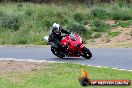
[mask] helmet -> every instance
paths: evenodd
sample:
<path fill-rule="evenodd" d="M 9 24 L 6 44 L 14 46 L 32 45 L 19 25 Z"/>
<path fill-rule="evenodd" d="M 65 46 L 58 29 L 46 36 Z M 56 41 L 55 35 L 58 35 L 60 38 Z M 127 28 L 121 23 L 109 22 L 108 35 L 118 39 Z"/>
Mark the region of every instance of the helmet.
<path fill-rule="evenodd" d="M 54 23 L 52 27 L 53 27 L 53 32 L 57 34 L 61 33 L 60 32 L 60 25 L 56 23 Z"/>

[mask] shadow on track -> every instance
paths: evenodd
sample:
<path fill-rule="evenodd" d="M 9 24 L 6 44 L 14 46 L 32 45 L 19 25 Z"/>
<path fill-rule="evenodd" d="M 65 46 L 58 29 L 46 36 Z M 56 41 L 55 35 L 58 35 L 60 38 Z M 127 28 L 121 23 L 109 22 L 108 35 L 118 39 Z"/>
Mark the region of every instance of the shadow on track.
<path fill-rule="evenodd" d="M 83 61 L 87 60 L 87 61 L 91 59 L 87 59 L 79 57 L 70 57 L 60 58 L 54 57 L 56 58 L 45 59 L 48 61 Z"/>

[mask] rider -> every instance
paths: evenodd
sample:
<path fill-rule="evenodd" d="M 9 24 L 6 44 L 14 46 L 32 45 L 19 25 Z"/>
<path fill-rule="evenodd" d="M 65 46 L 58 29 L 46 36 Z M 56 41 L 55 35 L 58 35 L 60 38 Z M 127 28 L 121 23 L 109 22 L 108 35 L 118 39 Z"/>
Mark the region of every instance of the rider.
<path fill-rule="evenodd" d="M 62 46 L 62 44 L 60 42 L 63 37 L 61 35 L 62 33 L 69 34 L 67 35 L 71 34 L 71 33 L 61 28 L 59 24 L 55 23 L 54 23 L 52 27 L 52 30 L 49 36 L 49 37 L 48 41 L 51 46 L 52 44 L 52 46 L 57 48 L 62 49 L 62 50 L 67 48 L 67 46 Z"/>

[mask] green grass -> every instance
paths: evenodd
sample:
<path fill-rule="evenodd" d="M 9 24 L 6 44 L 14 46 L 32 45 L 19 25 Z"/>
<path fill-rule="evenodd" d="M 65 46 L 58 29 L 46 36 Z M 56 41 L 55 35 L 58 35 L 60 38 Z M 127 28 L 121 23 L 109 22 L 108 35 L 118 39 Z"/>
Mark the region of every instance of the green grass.
<path fill-rule="evenodd" d="M 116 31 L 118 32 L 108 32 L 108 36 L 111 37 L 117 36 L 122 32 Z"/>
<path fill-rule="evenodd" d="M 92 37 L 93 39 L 101 37 L 101 33 L 96 32 Z"/>
<path fill-rule="evenodd" d="M 82 65 L 78 65 L 67 63 L 61 64 L 60 62 L 59 64 L 55 63 L 56 64 L 50 64 L 45 67 L 42 69 L 37 70 L 37 69 L 30 72 L 18 72 L 14 71 L 6 73 L 0 73 L 0 87 L 3 88 L 82 88 L 80 84 L 79 83 L 78 79 L 81 75 L 81 71 Z M 90 80 L 91 79 L 127 79 L 132 80 L 132 72 L 124 71 L 115 70 L 108 68 L 100 68 L 85 66 L 85 70 L 88 71 Z M 104 87 L 107 88 L 131 88 L 131 86 L 124 87 L 118 86 L 120 87 L 115 86 L 111 86 L 109 87 Z M 98 88 L 98 86 L 90 86 L 90 88 Z M 89 86 L 87 87 L 89 88 Z"/>
<path fill-rule="evenodd" d="M 93 21 L 91 25 L 93 28 L 92 30 L 96 32 L 105 32 L 109 30 L 110 28 L 110 26 L 102 21 L 98 19 L 97 19 L 93 20 Z"/>
<path fill-rule="evenodd" d="M 41 45 L 46 44 L 43 40 L 43 36 L 47 35 L 51 28 L 53 23 L 55 22 L 61 24 L 63 28 L 67 28 L 68 26 L 69 25 L 73 23 L 78 23 L 82 24 L 84 23 L 84 19 L 87 20 L 84 17 L 88 14 L 88 10 L 86 5 L 82 4 L 80 5 L 68 4 L 64 5 L 50 4 L 46 4 L 38 5 L 40 4 L 22 3 L 18 3 L 10 4 L 12 3 L 8 3 L 6 4 L 1 4 L 0 7 L 0 44 L 10 44 L 14 45 L 23 44 L 29 45 L 27 44 L 36 45 Z"/>
<path fill-rule="evenodd" d="M 43 41 L 43 36 L 47 35 L 51 28 L 53 23 L 55 22 L 61 24 L 63 28 L 68 30 L 69 26 L 76 28 L 77 27 L 73 27 L 74 25 L 75 24 L 81 25 L 81 27 L 79 26 L 78 28 L 83 28 L 78 30 L 83 31 L 83 29 L 87 29 L 87 31 L 80 35 L 86 40 L 90 39 L 93 32 L 107 32 L 105 31 L 111 28 L 111 27 L 103 22 L 108 19 L 113 19 L 118 21 L 123 20 L 128 20 L 128 23 L 120 23 L 119 26 L 127 27 L 129 26 L 132 19 L 132 7 L 128 5 L 124 5 L 122 6 L 121 7 L 119 3 L 109 4 L 104 4 L 96 5 L 91 8 L 88 8 L 86 4 L 83 3 L 79 4 L 75 4 L 71 3 L 63 4 L 43 4 L 23 3 L 1 3 L 0 6 L 0 45 L 19 45 L 17 44 L 24 45 L 43 45 L 47 43 Z"/>
<path fill-rule="evenodd" d="M 122 22 L 119 21 L 118 26 L 120 26 L 126 28 L 130 27 L 132 24 L 132 20 L 128 20 L 130 21 Z"/>

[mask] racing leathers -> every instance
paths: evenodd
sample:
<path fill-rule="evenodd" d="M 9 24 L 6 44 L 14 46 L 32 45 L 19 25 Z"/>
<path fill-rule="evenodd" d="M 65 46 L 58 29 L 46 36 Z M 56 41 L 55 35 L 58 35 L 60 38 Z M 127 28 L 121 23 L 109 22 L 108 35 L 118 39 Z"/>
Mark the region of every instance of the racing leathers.
<path fill-rule="evenodd" d="M 49 44 L 53 46 L 54 47 L 59 48 L 61 48 L 59 49 L 64 48 L 60 42 L 63 37 L 64 36 L 61 36 L 62 33 L 69 34 L 67 35 L 71 34 L 71 33 L 63 29 L 61 29 L 59 33 L 59 34 L 54 33 L 54 31 L 52 31 L 49 35 L 49 39 L 48 40 Z"/>

